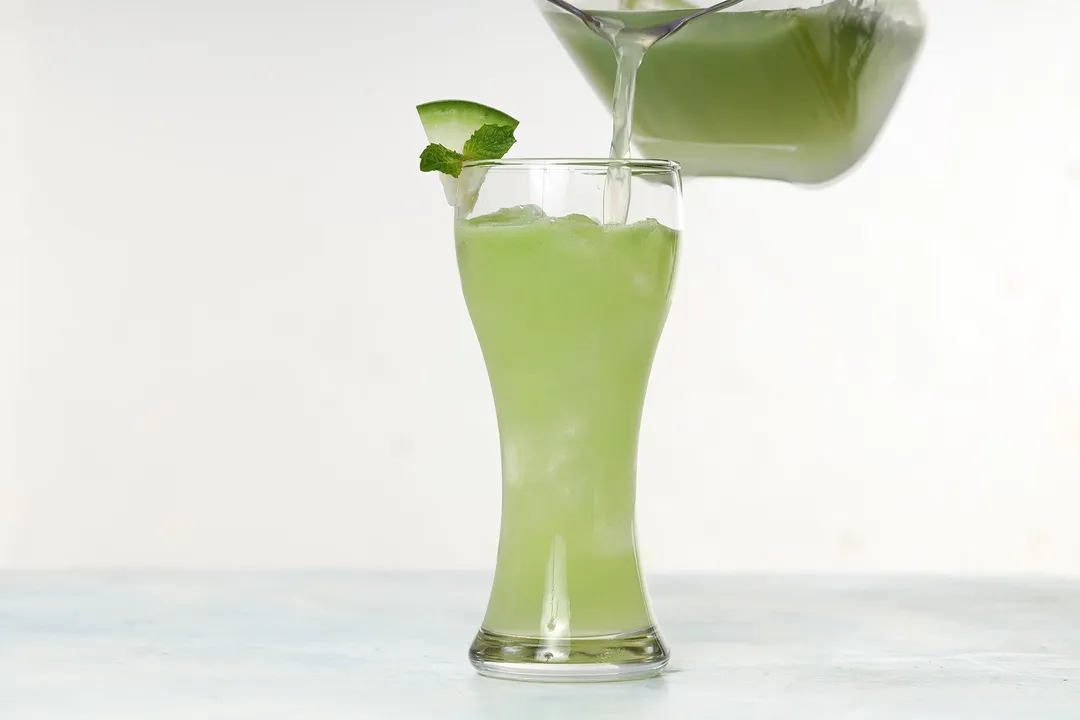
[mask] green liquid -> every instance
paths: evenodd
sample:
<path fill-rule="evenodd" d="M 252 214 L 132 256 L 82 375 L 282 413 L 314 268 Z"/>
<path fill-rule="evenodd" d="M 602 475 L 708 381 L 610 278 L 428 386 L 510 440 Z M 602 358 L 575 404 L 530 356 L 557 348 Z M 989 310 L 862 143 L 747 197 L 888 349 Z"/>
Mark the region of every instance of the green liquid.
<path fill-rule="evenodd" d="M 922 27 L 858 6 L 850 0 L 837 0 L 817 8 L 773 11 L 715 12 L 698 18 L 648 49 L 638 73 L 633 119 L 633 141 L 644 155 L 679 161 L 686 175 L 726 175 L 771 178 L 807 183 L 825 182 L 847 171 L 864 155 L 882 128 L 914 62 L 923 37 Z M 604 103 L 610 102 L 614 92 L 616 64 L 611 44 L 575 17 L 563 12 L 544 12 L 549 24 Z M 665 24 L 687 15 L 686 10 L 592 13 L 607 22 L 642 28 Z"/>
<path fill-rule="evenodd" d="M 636 452 L 642 408 L 653 357 L 669 309 L 678 233 L 654 221 L 604 226 L 581 216 L 552 219 L 529 207 L 509 210 L 456 224 L 456 246 L 464 295 L 485 359 L 498 417 L 503 467 L 503 507 L 497 571 L 483 628 L 493 633 L 551 640 L 615 634 L 649 629 L 653 624 L 641 580 L 635 546 L 634 517 Z"/>

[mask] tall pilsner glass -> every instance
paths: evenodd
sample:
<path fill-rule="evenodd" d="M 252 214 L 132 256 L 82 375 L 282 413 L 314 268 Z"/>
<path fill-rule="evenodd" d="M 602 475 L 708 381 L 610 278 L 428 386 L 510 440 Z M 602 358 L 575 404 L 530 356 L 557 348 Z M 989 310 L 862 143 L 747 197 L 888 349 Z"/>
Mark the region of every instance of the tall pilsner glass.
<path fill-rule="evenodd" d="M 666 161 L 506 160 L 465 164 L 460 186 L 481 189 L 467 202 L 460 202 L 455 221 L 456 249 L 463 292 L 486 363 L 498 421 L 502 466 L 501 530 L 495 576 L 486 615 L 468 655 L 481 674 L 524 680 L 591 681 L 639 678 L 658 674 L 669 656 L 656 627 L 638 561 L 635 532 L 636 461 L 640 421 L 652 362 L 669 308 L 681 226 L 681 183 L 678 165 Z M 603 224 L 605 190 L 609 177 L 631 194 L 627 222 Z"/>

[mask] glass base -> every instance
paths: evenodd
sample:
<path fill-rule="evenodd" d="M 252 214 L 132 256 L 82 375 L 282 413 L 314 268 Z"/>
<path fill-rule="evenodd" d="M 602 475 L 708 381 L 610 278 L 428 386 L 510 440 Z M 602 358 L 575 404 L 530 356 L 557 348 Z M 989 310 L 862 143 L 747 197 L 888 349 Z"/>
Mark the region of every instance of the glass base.
<path fill-rule="evenodd" d="M 539 682 L 603 682 L 641 679 L 658 675 L 668 663 L 669 653 L 656 628 L 615 635 L 572 638 L 538 638 L 496 634 L 482 628 L 470 648 L 469 657 L 472 664 L 481 675 L 495 678 Z"/>

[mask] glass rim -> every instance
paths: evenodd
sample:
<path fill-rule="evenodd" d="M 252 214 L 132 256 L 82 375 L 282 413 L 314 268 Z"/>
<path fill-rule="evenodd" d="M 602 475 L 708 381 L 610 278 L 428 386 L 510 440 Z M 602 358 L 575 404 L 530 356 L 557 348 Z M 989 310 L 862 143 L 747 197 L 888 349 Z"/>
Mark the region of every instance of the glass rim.
<path fill-rule="evenodd" d="M 616 160 L 608 158 L 501 158 L 503 159 L 465 161 L 462 168 L 520 168 L 525 169 L 546 168 L 591 169 L 606 171 L 613 166 L 624 167 L 634 172 L 652 172 L 681 173 L 681 165 L 675 161 L 662 159 L 638 159 Z"/>

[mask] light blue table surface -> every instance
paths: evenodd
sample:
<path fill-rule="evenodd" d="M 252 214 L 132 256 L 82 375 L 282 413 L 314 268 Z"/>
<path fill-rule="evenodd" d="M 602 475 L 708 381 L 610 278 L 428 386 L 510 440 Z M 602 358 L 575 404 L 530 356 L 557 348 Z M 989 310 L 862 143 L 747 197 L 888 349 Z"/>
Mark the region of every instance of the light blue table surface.
<path fill-rule="evenodd" d="M 484 575 L 331 571 L 261 572 L 84 572 L 58 573 L 0 572 L 0 720 L 43 718 L 117 719 L 228 718 L 645 718 L 818 719 L 1080 720 L 1080 582 L 1049 579 L 960 579 L 835 577 L 659 577 L 650 582 L 655 609 L 675 657 L 665 676 L 642 682 L 590 686 L 521 684 L 480 678 L 464 656 L 483 612 L 489 580 Z"/>

